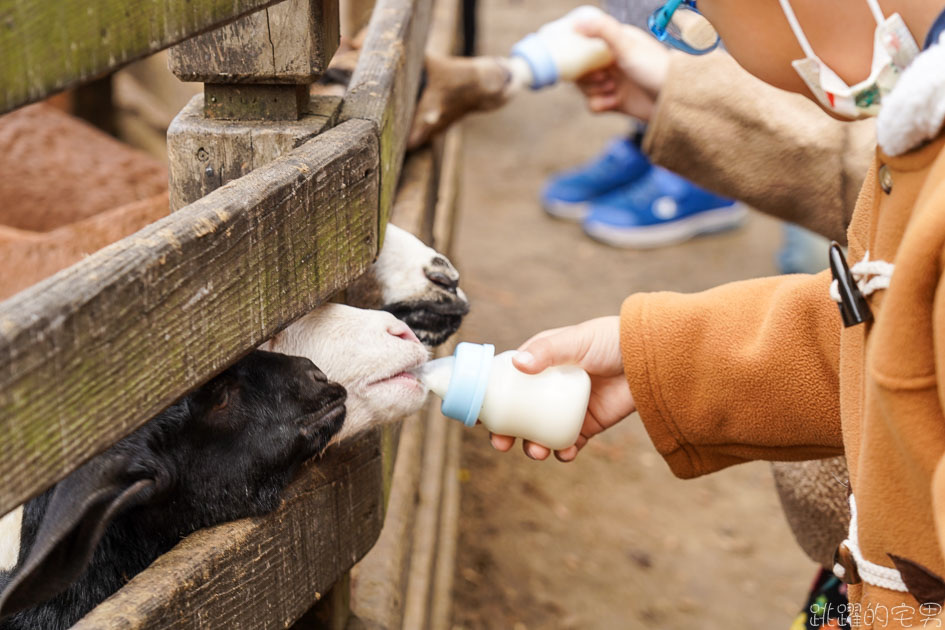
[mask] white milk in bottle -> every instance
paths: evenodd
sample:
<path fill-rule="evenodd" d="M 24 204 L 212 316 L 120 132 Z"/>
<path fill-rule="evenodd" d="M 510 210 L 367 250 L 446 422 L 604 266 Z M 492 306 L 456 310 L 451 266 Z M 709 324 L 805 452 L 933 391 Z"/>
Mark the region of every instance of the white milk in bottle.
<path fill-rule="evenodd" d="M 532 376 L 521 372 L 512 364 L 513 350 L 494 356 L 494 345 L 465 343 L 458 344 L 453 356 L 431 361 L 415 371 L 420 380 L 432 391 L 443 399 L 442 414 L 464 422 L 468 426 L 475 425 L 477 418 L 493 433 L 520 437 L 553 449 L 564 449 L 574 444 L 580 433 L 589 400 L 591 385 L 589 375 L 577 365 L 554 366 Z"/>
<path fill-rule="evenodd" d="M 572 81 L 589 72 L 606 66 L 613 62 L 613 56 L 607 44 L 599 38 L 591 38 L 578 33 L 574 27 L 579 23 L 604 13 L 594 6 L 585 5 L 577 8 L 562 17 L 539 28 L 537 32 L 528 35 L 514 46 L 511 53 L 511 71 L 513 75 L 512 83 L 524 85 L 537 89 L 551 85 L 561 80 Z"/>

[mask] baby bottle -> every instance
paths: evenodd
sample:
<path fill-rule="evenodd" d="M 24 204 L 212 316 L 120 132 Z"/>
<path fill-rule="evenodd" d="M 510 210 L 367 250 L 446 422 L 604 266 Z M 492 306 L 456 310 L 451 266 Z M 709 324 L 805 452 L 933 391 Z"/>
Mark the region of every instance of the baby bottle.
<path fill-rule="evenodd" d="M 586 5 L 577 8 L 562 17 L 539 28 L 537 32 L 529 34 L 511 49 L 511 70 L 514 83 L 530 86 L 534 90 L 554 84 L 559 80 L 572 81 L 589 72 L 609 65 L 614 59 L 607 44 L 602 39 L 586 37 L 573 29 L 578 23 L 603 14 L 601 9 Z"/>
<path fill-rule="evenodd" d="M 521 372 L 511 363 L 516 351 L 507 351 L 495 356 L 494 345 L 463 343 L 457 345 L 453 356 L 430 361 L 416 371 L 417 376 L 430 390 L 443 399 L 441 410 L 444 415 L 461 421 L 467 426 L 475 426 L 477 418 L 493 433 L 524 438 L 552 449 L 564 449 L 574 444 L 580 433 L 589 400 L 591 385 L 590 378 L 583 369 L 575 365 L 553 366 L 534 376 Z"/>

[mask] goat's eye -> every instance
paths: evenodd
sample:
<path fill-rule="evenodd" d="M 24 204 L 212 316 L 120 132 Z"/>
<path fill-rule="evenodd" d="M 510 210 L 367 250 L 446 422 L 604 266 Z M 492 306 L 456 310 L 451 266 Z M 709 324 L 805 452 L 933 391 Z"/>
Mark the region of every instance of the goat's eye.
<path fill-rule="evenodd" d="M 229 403 L 230 393 L 230 388 L 224 388 L 218 395 L 217 399 L 212 408 L 211 412 L 221 411 L 224 409 L 226 409 Z"/>

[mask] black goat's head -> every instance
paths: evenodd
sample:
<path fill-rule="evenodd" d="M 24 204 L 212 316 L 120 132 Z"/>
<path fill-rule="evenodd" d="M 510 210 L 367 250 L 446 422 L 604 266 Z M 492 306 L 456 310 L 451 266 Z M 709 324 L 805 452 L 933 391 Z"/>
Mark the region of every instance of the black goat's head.
<path fill-rule="evenodd" d="M 191 512 L 198 527 L 268 512 L 276 507 L 279 494 L 303 461 L 322 451 L 344 423 L 346 392 L 340 384 L 329 382 L 323 373 L 309 359 L 255 351 L 196 392 L 184 399 L 187 405 L 180 429 L 169 432 L 158 429 L 148 437 L 145 452 L 156 452 L 156 479 L 160 480 L 163 465 L 171 468 L 165 496 L 170 503 L 167 507 L 155 504 L 155 510 L 161 513 Z"/>
<path fill-rule="evenodd" d="M 345 388 L 329 381 L 309 359 L 259 351 L 255 351 L 192 393 L 179 400 L 142 427 L 81 467 L 26 506 L 19 564 L 0 597 L 0 618 L 55 596 L 83 574 L 108 526 L 131 531 L 145 539 L 175 541 L 198 529 L 234 519 L 264 514 L 276 508 L 280 494 L 302 461 L 323 450 L 344 422 Z"/>

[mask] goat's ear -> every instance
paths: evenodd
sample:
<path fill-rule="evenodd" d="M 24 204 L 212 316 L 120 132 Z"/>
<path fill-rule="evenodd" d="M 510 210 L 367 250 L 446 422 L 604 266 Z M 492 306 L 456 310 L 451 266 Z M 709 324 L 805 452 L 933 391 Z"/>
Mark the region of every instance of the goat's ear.
<path fill-rule="evenodd" d="M 153 479 L 128 479 L 125 474 L 126 466 L 123 460 L 105 455 L 91 461 L 56 485 L 29 553 L 0 596 L 0 618 L 38 604 L 58 594 L 78 578 L 86 568 L 107 526 L 120 512 L 153 496 L 155 484 Z"/>

